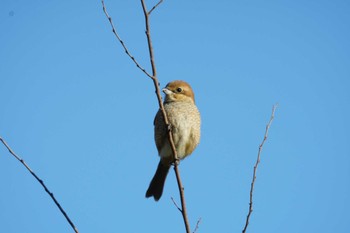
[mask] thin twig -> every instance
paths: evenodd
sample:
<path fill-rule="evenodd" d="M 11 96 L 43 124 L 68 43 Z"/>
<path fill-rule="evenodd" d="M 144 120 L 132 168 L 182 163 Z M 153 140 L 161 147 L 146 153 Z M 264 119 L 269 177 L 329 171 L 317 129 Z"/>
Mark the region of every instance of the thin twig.
<path fill-rule="evenodd" d="M 194 233 L 196 233 L 197 229 L 198 230 L 200 222 L 201 222 L 201 218 L 199 218 L 196 224 L 196 226 L 193 232 Z"/>
<path fill-rule="evenodd" d="M 56 205 L 64 216 L 75 232 L 78 233 L 78 230 L 68 216 L 64 210 L 54 196 L 55 195 L 51 192 L 50 191 L 44 183 L 32 170 L 26 163 L 26 162 L 15 153 L 4 140 L 1 136 L 0 139 L 0 140 L 2 143 L 14 157 L 26 167 L 26 168 L 35 178 L 42 186 L 52 199 L 55 203 Z"/>
<path fill-rule="evenodd" d="M 148 15 L 150 15 L 154 9 L 155 10 L 163 1 L 164 0 L 160 0 L 156 5 L 152 7 L 152 8 L 148 13 Z"/>
<path fill-rule="evenodd" d="M 181 213 L 182 211 L 181 209 L 176 202 L 172 196 L 171 199 L 173 203 L 177 208 Z"/>
<path fill-rule="evenodd" d="M 137 67 L 138 68 L 149 77 L 152 78 L 152 74 L 151 76 L 138 62 L 135 58 L 136 57 L 132 56 L 125 44 L 118 34 L 113 23 L 112 19 L 109 15 L 106 9 L 104 2 L 104 0 L 101 0 L 102 4 L 103 10 L 106 16 L 109 21 L 110 25 L 111 25 L 113 34 L 114 34 L 122 46 L 124 48 L 125 52 L 135 64 Z"/>
<path fill-rule="evenodd" d="M 242 233 L 245 233 L 247 228 L 249 224 L 250 217 L 253 211 L 253 195 L 254 187 L 256 179 L 256 173 L 258 166 L 260 162 L 260 156 L 263 146 L 266 141 L 268 136 L 268 132 L 274 118 L 275 111 L 277 107 L 277 104 L 273 106 L 271 116 L 269 121 L 267 125 L 266 126 L 264 137 L 262 142 L 259 146 L 259 148 L 257 158 L 253 171 L 253 175 L 250 192 L 250 200 L 248 213 L 246 218 L 246 222 L 243 231 L 242 229 Z"/>

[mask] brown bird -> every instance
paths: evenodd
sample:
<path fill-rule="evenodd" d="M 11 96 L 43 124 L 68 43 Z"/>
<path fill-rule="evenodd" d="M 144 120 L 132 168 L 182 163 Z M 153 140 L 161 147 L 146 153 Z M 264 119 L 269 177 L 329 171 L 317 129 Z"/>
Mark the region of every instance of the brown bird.
<path fill-rule="evenodd" d="M 200 114 L 195 104 L 194 94 L 190 85 L 186 82 L 177 80 L 167 84 L 163 91 L 165 94 L 164 107 L 172 130 L 174 142 L 178 158 L 183 159 L 192 153 L 199 143 L 200 139 L 200 125 L 201 123 Z M 152 180 L 146 193 L 147 198 L 153 196 L 156 201 L 158 201 L 162 194 L 165 181 L 171 165 L 174 161 L 173 152 L 168 139 L 168 129 L 164 122 L 162 111 L 160 109 L 156 115 L 154 121 L 154 133 L 156 145 L 160 159 L 156 172 Z"/>

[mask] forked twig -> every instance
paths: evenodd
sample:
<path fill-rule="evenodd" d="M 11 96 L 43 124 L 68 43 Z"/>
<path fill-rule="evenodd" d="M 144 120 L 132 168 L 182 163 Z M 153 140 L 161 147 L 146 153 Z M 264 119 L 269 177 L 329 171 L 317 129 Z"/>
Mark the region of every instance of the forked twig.
<path fill-rule="evenodd" d="M 264 137 L 262 142 L 259 146 L 259 148 L 257 158 L 253 171 L 253 175 L 250 192 L 250 197 L 249 208 L 244 228 L 241 233 L 245 233 L 249 224 L 250 217 L 253 211 L 253 195 L 254 187 L 256 179 L 256 173 L 258 166 L 260 162 L 260 156 L 263 146 L 266 141 L 268 136 L 268 132 L 274 118 L 275 111 L 278 105 L 276 104 L 275 104 L 272 109 L 272 111 L 270 119 L 267 125 L 266 126 Z"/>
<path fill-rule="evenodd" d="M 0 139 L 0 140 L 4 146 L 8 149 L 9 153 L 13 155 L 19 162 L 23 164 L 26 168 L 35 178 L 42 186 L 49 195 L 59 209 L 66 219 L 76 233 L 78 233 L 78 230 L 70 219 L 67 214 L 61 206 L 54 196 L 55 195 L 51 192 L 50 191 L 44 183 L 32 170 L 26 163 L 24 160 L 17 155 L 16 154 L 9 146 L 1 136 Z"/>

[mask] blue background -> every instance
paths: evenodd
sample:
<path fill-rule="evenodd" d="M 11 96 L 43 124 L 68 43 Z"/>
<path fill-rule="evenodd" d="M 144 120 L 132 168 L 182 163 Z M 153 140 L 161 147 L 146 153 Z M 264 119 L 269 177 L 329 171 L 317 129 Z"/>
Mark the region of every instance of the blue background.
<path fill-rule="evenodd" d="M 298 232 L 345 233 L 350 231 L 350 181 L 349 112 L 350 100 L 350 2 L 345 0 L 275 1 L 180 1 L 166 1 L 152 13 L 151 22 L 156 64 L 161 87 L 171 80 L 184 79 L 192 85 L 202 117 L 202 138 L 198 149 L 180 165 L 192 230 L 198 219 L 202 218 L 198 232 L 241 232 L 248 209 L 250 184 L 259 144 L 261 143 L 273 104 L 280 103 L 263 150 L 254 193 L 254 210 L 248 232 L 293 233 Z M 182 218 L 170 198 L 174 197 L 180 204 L 174 173 L 170 171 L 162 199 L 158 203 L 143 197 L 159 160 L 153 138 L 153 119 L 158 107 L 152 82 L 129 59 L 112 33 L 99 1 L 44 1 L 2 0 L 0 4 L 0 134 L 46 183 L 81 232 L 184 232 Z M 0 145 L 0 232 L 14 233 L 23 232 L 74 232 L 40 184 Z M 142 8 L 139 1 L 109 1 L 105 2 L 120 35 L 139 62 L 150 71 Z M 157 2 L 146 1 L 149 8 Z"/>

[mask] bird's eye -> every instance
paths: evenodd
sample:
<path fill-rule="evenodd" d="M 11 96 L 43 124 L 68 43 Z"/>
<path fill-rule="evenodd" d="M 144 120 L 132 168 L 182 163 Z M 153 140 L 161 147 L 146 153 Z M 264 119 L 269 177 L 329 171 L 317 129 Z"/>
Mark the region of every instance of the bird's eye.
<path fill-rule="evenodd" d="M 178 93 L 182 92 L 182 87 L 181 89 L 180 87 L 176 89 L 178 91 L 176 92 L 180 92 Z"/>

